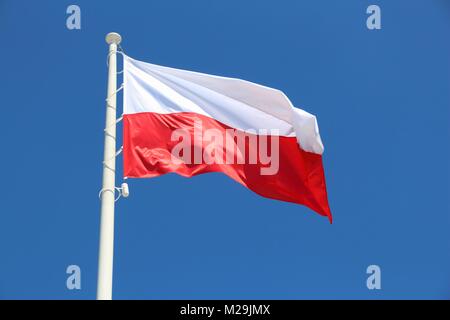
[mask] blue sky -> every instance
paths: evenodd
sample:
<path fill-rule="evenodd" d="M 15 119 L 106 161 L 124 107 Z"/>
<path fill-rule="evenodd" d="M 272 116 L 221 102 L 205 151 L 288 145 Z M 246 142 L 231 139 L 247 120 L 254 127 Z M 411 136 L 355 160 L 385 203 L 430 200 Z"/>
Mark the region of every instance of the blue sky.
<path fill-rule="evenodd" d="M 295 105 L 317 115 L 325 147 L 324 162 L 334 225 L 305 207 L 262 198 L 221 174 L 210 174 L 188 179 L 172 175 L 152 179 L 130 180 L 131 198 L 117 202 L 114 299 L 195 299 L 404 298 L 450 298 L 449 120 L 450 96 L 450 4 L 445 0 L 387 1 L 383 0 L 227 1 L 194 0 L 184 1 L 87 1 L 24 1 L 0 0 L 0 25 L 2 73 L 0 80 L 3 116 L 0 132 L 2 136 L 0 224 L 0 299 L 94 299 L 96 287 L 100 203 L 97 196 L 101 183 L 107 67 L 106 63 L 107 47 L 103 37 L 112 30 L 123 34 L 123 47 L 129 56 L 156 64 L 245 79 L 283 90 Z M 382 267 L 382 290 L 372 292 L 366 288 L 366 267 L 373 264 Z M 366 28 L 366 9 L 372 3 L 382 7 L 382 30 L 371 31 Z M 76 263 L 82 270 L 82 290 L 69 291 L 66 287 L 66 267 Z M 66 29 L 66 7 L 72 3 L 81 6 L 82 30 Z"/>

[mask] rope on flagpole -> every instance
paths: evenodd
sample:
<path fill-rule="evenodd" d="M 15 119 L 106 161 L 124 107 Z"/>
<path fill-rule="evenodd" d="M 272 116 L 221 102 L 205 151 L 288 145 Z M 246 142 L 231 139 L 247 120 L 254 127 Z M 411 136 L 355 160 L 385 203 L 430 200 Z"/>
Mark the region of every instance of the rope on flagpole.
<path fill-rule="evenodd" d="M 123 196 L 124 184 L 122 184 L 122 187 L 116 187 L 113 189 L 107 188 L 103 188 L 100 190 L 98 195 L 100 200 L 103 193 L 108 191 L 113 193 L 114 196 L 116 189 L 119 193 L 118 197 L 115 198 L 115 202 L 119 200 L 121 196 Z M 120 155 L 123 151 L 123 146 L 121 146 L 119 150 L 117 150 L 114 156 L 103 161 L 102 160 L 103 166 L 114 172 L 115 170 L 107 165 L 107 162 Z M 120 87 L 112 94 L 104 100 L 107 102 L 107 106 L 115 110 L 117 109 L 109 104 L 109 99 L 115 97 L 118 93 L 124 89 L 124 83 L 122 83 Z M 123 119 L 123 112 L 120 117 L 116 119 L 115 123 L 112 124 L 104 129 L 105 134 L 116 140 L 116 137 L 109 134 L 108 129 L 120 123 Z M 122 47 L 118 43 L 116 52 L 124 56 L 124 51 Z M 109 62 L 110 56 L 115 52 L 109 52 L 107 56 L 107 67 L 109 67 Z M 115 73 L 119 74 L 123 73 L 123 70 Z M 127 190 L 127 195 L 123 197 L 128 196 L 128 186 L 126 186 Z"/>
<path fill-rule="evenodd" d="M 108 102 L 110 98 L 114 97 L 118 93 L 124 89 L 124 84 L 122 83 L 120 87 L 110 96 L 105 99 L 105 101 L 107 101 Z"/>
<path fill-rule="evenodd" d="M 118 197 L 114 198 L 116 203 L 121 197 L 127 198 L 129 194 L 128 187 L 127 183 L 123 183 L 121 187 L 115 187 L 115 190 L 108 188 L 102 188 L 99 192 L 98 196 L 100 200 L 103 193 L 104 192 L 109 191 L 113 193 L 113 195 L 115 195 L 115 191 L 116 189 L 119 193 Z M 107 168 L 115 172 L 115 170 L 109 167 L 106 163 L 107 162 L 113 158 L 108 159 L 103 161 L 103 165 Z M 123 146 L 121 146 L 119 150 L 115 153 L 114 158 L 120 155 L 123 151 Z M 123 191 L 126 190 L 126 192 Z"/>
<path fill-rule="evenodd" d="M 128 197 L 128 194 L 125 194 L 124 191 L 125 188 L 129 188 L 127 187 L 125 187 L 123 183 L 122 186 L 123 187 L 115 187 L 114 191 L 113 189 L 105 188 L 101 189 L 98 195 L 100 200 L 103 193 L 108 191 L 113 193 L 114 197 L 115 195 L 115 190 L 119 191 L 118 192 L 118 196 L 114 198 L 116 203 L 121 197 L 127 198 L 125 197 Z"/>
<path fill-rule="evenodd" d="M 123 146 L 122 145 L 118 151 L 117 150 L 114 156 L 110 158 L 105 160 L 102 162 L 104 166 L 114 172 L 115 172 L 115 169 L 109 167 L 106 163 L 115 158 L 121 154 L 123 150 Z"/>
<path fill-rule="evenodd" d="M 104 130 L 106 133 L 108 129 L 113 126 L 119 123 L 123 120 L 123 114 L 118 118 L 117 117 L 116 122 L 107 127 L 106 126 Z"/>
<path fill-rule="evenodd" d="M 119 43 L 117 46 L 117 48 L 116 53 L 121 54 L 124 58 L 125 54 L 125 53 L 123 49 L 120 45 Z M 109 59 L 112 53 L 113 52 L 109 52 L 107 56 L 107 59 L 106 64 L 108 68 L 109 66 Z M 121 74 L 125 71 L 123 69 L 120 71 L 115 73 L 117 74 Z"/>
<path fill-rule="evenodd" d="M 116 137 L 109 134 L 108 130 L 112 127 L 115 126 L 123 120 L 123 112 L 120 117 L 116 119 L 116 121 L 110 125 L 104 128 L 105 135 L 107 135 L 116 140 Z M 122 83 L 120 87 L 112 94 L 105 99 L 109 108 L 116 110 L 118 108 L 115 108 L 109 104 L 109 100 L 117 95 L 117 94 L 124 89 L 124 83 Z M 122 153 L 123 149 L 122 145 L 121 148 L 116 152 L 114 156 L 106 160 L 102 161 L 103 166 L 107 168 L 115 173 L 115 169 L 108 166 L 107 163 L 108 162 Z M 108 191 L 115 193 L 115 191 L 109 188 L 104 188 L 100 190 L 99 195 L 100 200 L 103 192 Z M 122 47 L 118 44 L 118 50 L 115 52 L 124 56 L 124 52 Z M 109 52 L 107 56 L 107 65 L 109 68 L 109 58 L 113 52 Z M 115 189 L 120 190 L 123 188 L 123 184 L 121 188 L 115 187 Z M 116 201 L 120 198 L 121 194 L 114 200 Z M 116 74 L 123 73 L 123 69 L 121 72 L 116 72 Z"/>

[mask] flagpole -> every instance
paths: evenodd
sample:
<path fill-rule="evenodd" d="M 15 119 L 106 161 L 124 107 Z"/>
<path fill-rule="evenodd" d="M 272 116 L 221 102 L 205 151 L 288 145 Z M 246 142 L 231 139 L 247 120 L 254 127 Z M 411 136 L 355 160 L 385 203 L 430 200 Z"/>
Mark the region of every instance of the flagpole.
<path fill-rule="evenodd" d="M 101 212 L 100 233 L 99 252 L 98 271 L 97 294 L 97 300 L 112 300 L 113 266 L 114 240 L 114 216 L 115 194 L 116 134 L 116 112 L 117 70 L 117 48 L 121 41 L 121 36 L 116 33 L 109 33 L 106 37 L 106 41 L 109 45 L 108 64 L 108 81 L 106 111 L 106 120 L 104 144 L 103 179 L 101 194 Z"/>

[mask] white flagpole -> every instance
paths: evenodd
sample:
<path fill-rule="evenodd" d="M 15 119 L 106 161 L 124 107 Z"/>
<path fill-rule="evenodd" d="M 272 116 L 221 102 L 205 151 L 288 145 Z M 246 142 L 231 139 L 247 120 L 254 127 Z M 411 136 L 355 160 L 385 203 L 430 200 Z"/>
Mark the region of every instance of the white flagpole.
<path fill-rule="evenodd" d="M 98 272 L 97 295 L 97 300 L 112 300 L 113 264 L 114 238 L 114 216 L 115 194 L 116 132 L 116 105 L 117 75 L 117 47 L 121 40 L 121 36 L 116 33 L 109 33 L 106 37 L 106 41 L 109 45 L 109 52 L 108 59 L 109 63 L 106 111 L 106 119 L 104 149 L 103 176 L 103 181 L 101 193 L 101 211 L 100 234 L 99 253 Z"/>

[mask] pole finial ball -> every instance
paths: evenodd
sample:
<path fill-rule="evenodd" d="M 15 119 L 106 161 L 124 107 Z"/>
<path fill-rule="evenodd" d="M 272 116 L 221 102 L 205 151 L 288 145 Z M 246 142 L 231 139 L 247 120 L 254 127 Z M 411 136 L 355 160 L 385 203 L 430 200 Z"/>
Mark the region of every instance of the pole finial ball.
<path fill-rule="evenodd" d="M 120 44 L 122 40 L 120 34 L 113 32 L 109 33 L 108 33 L 106 37 L 106 42 L 109 44 L 115 43 L 116 44 Z"/>

